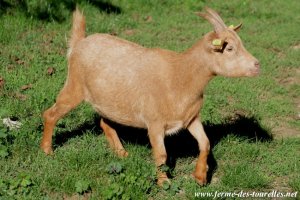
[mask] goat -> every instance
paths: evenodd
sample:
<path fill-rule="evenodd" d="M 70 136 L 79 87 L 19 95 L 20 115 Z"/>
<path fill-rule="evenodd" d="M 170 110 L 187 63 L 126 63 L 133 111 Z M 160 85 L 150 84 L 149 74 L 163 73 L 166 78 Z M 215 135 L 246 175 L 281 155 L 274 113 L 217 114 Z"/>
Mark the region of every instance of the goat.
<path fill-rule="evenodd" d="M 203 93 L 205 87 L 211 79 L 217 75 L 229 77 L 252 77 L 258 75 L 260 66 L 259 61 L 246 50 L 236 32 L 241 28 L 241 24 L 235 27 L 227 27 L 216 11 L 206 7 L 206 11 L 198 14 L 213 24 L 214 31 L 208 33 L 192 47 L 182 53 L 156 48 L 146 48 L 134 43 L 106 34 L 95 34 L 85 37 L 85 18 L 77 8 L 73 15 L 73 22 L 69 44 L 68 59 L 68 74 L 65 84 L 59 94 L 54 105 L 44 112 L 44 130 L 40 148 L 47 154 L 52 154 L 52 135 L 57 121 L 83 101 L 89 102 L 102 118 L 100 124 L 111 147 L 120 157 L 128 156 L 116 132 L 108 122 L 108 120 L 129 126 L 147 129 L 157 170 L 157 184 L 162 185 L 164 181 L 169 181 L 167 174 L 159 168 L 166 164 L 167 155 L 164 143 L 164 137 L 175 133 L 182 129 L 188 129 L 192 136 L 197 140 L 200 152 L 193 175 L 199 185 L 207 184 L 207 160 L 210 150 L 210 144 L 199 118 L 199 113 L 203 103 Z"/>

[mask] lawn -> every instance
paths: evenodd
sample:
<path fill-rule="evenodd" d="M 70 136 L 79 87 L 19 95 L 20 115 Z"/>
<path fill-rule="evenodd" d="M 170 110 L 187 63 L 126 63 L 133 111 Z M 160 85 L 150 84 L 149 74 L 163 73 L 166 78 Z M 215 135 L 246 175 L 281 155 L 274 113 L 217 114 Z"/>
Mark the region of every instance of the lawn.
<path fill-rule="evenodd" d="M 1 7 L 0 26 L 0 190 L 0 199 L 200 199 L 202 192 L 212 193 L 219 192 L 220 197 L 226 199 L 220 192 L 269 192 L 276 191 L 282 194 L 300 192 L 300 42 L 299 37 L 300 25 L 299 2 L 292 0 L 257 1 L 245 0 L 222 1 L 166 0 L 141 1 L 137 0 L 119 1 L 113 0 L 108 4 L 102 3 L 100 7 L 82 2 L 79 7 L 83 10 L 87 20 L 87 35 L 98 32 L 112 34 L 140 44 L 147 47 L 158 47 L 181 52 L 192 46 L 204 34 L 212 30 L 212 26 L 194 13 L 207 6 L 217 10 L 227 25 L 243 22 L 243 27 L 239 34 L 247 50 L 260 60 L 262 69 L 259 78 L 231 78 L 218 77 L 211 81 L 205 91 L 205 102 L 201 112 L 201 119 L 212 145 L 212 150 L 209 159 L 209 184 L 201 188 L 190 176 L 195 166 L 198 153 L 197 143 L 187 131 L 166 138 L 166 142 L 172 185 L 161 188 L 156 185 L 155 166 L 151 156 L 151 148 L 145 131 L 119 126 L 119 133 L 126 150 L 130 153 L 128 158 L 120 159 L 110 150 L 104 135 L 99 127 L 99 117 L 88 104 L 82 104 L 57 123 L 54 138 L 54 156 L 46 156 L 39 148 L 43 129 L 42 112 L 54 103 L 56 96 L 63 85 L 67 74 L 66 58 L 68 34 L 71 26 L 71 12 L 64 21 L 43 20 L 28 16 L 21 10 L 10 7 Z M 7 118 L 23 123 L 18 129 L 8 129 L 1 121 Z M 102 5 L 109 5 L 108 10 Z"/>

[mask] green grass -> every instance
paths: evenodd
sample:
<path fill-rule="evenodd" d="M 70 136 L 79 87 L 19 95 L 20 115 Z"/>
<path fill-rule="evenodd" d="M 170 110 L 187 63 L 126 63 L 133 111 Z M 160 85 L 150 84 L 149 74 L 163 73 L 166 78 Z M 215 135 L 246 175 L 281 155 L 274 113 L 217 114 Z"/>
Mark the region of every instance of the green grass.
<path fill-rule="evenodd" d="M 97 32 L 113 33 L 121 37 L 148 47 L 160 47 L 180 52 L 188 48 L 212 28 L 209 23 L 193 14 L 207 5 L 219 11 L 227 25 L 243 22 L 244 26 L 239 34 L 248 50 L 261 60 L 262 72 L 261 77 L 231 79 L 219 77 L 210 82 L 205 92 L 205 102 L 201 114 L 212 144 L 210 167 L 213 171 L 210 183 L 207 187 L 199 187 L 190 176 L 195 166 L 197 150 L 194 139 L 180 135 L 167 139 L 172 164 L 172 186 L 166 190 L 162 189 L 155 185 L 155 167 L 151 157 L 151 150 L 144 136 L 138 139 L 124 137 L 124 145 L 130 156 L 125 159 L 117 158 L 110 150 L 104 136 L 95 121 L 95 113 L 89 105 L 81 105 L 58 123 L 54 140 L 55 152 L 53 156 L 46 156 L 38 149 L 43 128 L 41 113 L 53 104 L 57 94 L 64 83 L 67 71 L 65 55 L 67 50 L 66 38 L 71 27 L 70 18 L 63 22 L 48 22 L 26 17 L 21 11 L 10 9 L 0 17 L 0 78 L 5 80 L 4 86 L 0 87 L 0 119 L 9 117 L 15 118 L 23 124 L 19 130 L 7 130 L 0 122 L 0 199 L 60 199 L 74 197 L 98 199 L 196 199 L 195 192 L 236 191 L 253 191 L 270 192 L 274 190 L 285 192 L 300 192 L 300 159 L 300 120 L 297 116 L 300 112 L 300 86 L 299 33 L 300 16 L 298 12 L 299 3 L 293 0 L 279 1 L 238 1 L 178 1 L 140 1 L 136 0 L 124 1 L 113 0 L 113 4 L 120 7 L 121 14 L 108 14 L 91 5 L 85 4 L 80 5 L 86 15 L 88 35 Z M 54 75 L 48 75 L 46 70 L 50 67 L 56 68 Z M 32 87 L 25 90 L 20 88 L 31 83 Z M 276 139 L 270 140 L 267 134 L 274 135 Z"/>

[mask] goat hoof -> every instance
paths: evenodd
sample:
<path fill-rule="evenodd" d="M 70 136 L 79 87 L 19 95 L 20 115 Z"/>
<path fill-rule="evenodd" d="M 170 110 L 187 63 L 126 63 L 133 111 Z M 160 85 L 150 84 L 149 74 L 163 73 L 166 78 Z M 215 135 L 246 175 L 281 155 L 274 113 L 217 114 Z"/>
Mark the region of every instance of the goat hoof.
<path fill-rule="evenodd" d="M 129 154 L 128 153 L 126 150 L 122 149 L 123 150 L 119 150 L 118 149 L 117 154 L 120 158 L 124 158 L 128 157 Z"/>
<path fill-rule="evenodd" d="M 43 150 L 46 155 L 53 155 L 53 152 L 52 147 L 47 145 L 48 146 L 44 145 L 46 146 L 41 145 L 41 149 Z"/>
<path fill-rule="evenodd" d="M 170 186 L 171 182 L 167 177 L 159 177 L 157 181 L 158 186 L 163 187 L 164 184 L 169 184 Z"/>
<path fill-rule="evenodd" d="M 200 186 L 205 186 L 207 183 L 206 174 L 200 174 L 192 173 L 192 175 L 191 175 L 196 181 Z"/>

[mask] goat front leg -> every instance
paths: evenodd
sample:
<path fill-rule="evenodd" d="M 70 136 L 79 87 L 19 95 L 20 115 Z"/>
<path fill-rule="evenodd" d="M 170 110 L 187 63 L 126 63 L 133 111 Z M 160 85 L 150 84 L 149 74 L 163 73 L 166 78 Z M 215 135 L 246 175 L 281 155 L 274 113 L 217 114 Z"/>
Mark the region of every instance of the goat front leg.
<path fill-rule="evenodd" d="M 167 159 L 167 155 L 164 142 L 164 130 L 163 126 L 155 125 L 153 125 L 148 128 L 148 134 L 150 141 L 152 147 L 153 155 L 157 169 L 157 184 L 160 186 L 162 186 L 165 181 L 168 182 L 170 182 L 165 171 L 162 171 L 161 167 L 166 164 Z"/>
<path fill-rule="evenodd" d="M 127 157 L 128 155 L 128 153 L 124 148 L 119 138 L 115 129 L 114 129 L 102 118 L 100 122 L 100 125 L 103 130 L 104 133 L 108 141 L 110 146 L 116 153 L 119 157 Z"/>
<path fill-rule="evenodd" d="M 195 117 L 194 119 L 188 127 L 188 129 L 195 139 L 197 140 L 200 152 L 199 158 L 198 158 L 195 170 L 192 175 L 196 180 L 199 185 L 205 185 L 207 182 L 207 173 L 208 169 L 207 160 L 210 150 L 210 143 L 207 137 L 203 127 L 198 117 Z"/>

